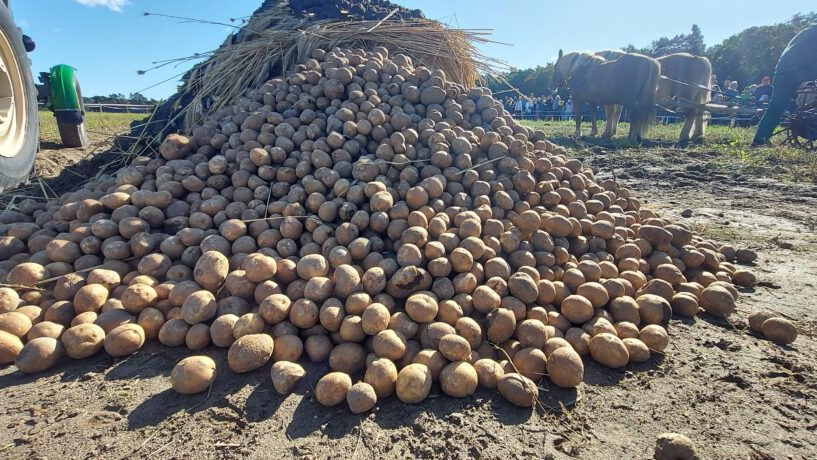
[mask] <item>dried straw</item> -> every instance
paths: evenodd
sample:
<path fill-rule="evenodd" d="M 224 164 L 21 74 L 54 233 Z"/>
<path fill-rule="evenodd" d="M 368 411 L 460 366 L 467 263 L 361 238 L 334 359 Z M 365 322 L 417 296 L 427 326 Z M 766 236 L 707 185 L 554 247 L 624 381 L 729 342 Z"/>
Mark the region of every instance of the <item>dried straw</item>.
<path fill-rule="evenodd" d="M 230 39 L 220 48 L 212 53 L 210 58 L 194 68 L 180 91 L 191 96 L 189 103 L 177 112 L 167 125 L 184 116 L 184 124 L 188 130 L 208 116 L 236 100 L 249 88 L 259 87 L 272 76 L 282 75 L 310 57 L 317 48 L 328 50 L 339 46 L 369 49 L 380 45 L 395 53 L 401 53 L 411 57 L 415 64 L 444 71 L 449 80 L 467 87 L 474 87 L 479 76 L 496 76 L 506 65 L 500 61 L 483 55 L 476 44 L 488 43 L 490 32 L 485 30 L 453 29 L 433 20 L 419 19 L 396 21 L 336 21 L 332 20 L 314 21 L 296 17 L 283 5 L 255 16 L 242 28 L 243 40 L 233 44 Z M 190 58 L 185 56 L 177 61 L 182 62 Z M 161 62 L 167 65 L 173 60 Z"/>

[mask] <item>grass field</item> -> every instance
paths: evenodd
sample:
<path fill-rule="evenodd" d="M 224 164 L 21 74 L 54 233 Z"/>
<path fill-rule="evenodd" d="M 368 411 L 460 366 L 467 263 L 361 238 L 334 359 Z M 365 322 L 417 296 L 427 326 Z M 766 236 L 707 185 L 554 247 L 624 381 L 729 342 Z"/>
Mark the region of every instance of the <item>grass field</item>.
<path fill-rule="evenodd" d="M 750 147 L 755 133 L 755 127 L 730 127 L 723 125 L 709 125 L 706 134 L 706 140 L 700 144 L 691 144 L 685 149 L 693 153 L 718 154 L 718 163 L 724 168 L 738 168 L 745 172 L 757 175 L 772 174 L 796 181 L 817 182 L 817 152 L 781 145 L 781 138 L 774 138 L 774 142 L 771 146 Z M 580 150 L 598 146 L 613 150 L 632 150 L 637 148 L 626 139 L 629 123 L 619 123 L 617 137 L 611 140 L 588 136 L 591 128 L 590 123 L 583 123 L 582 130 L 584 136 L 580 139 L 574 138 L 575 121 L 521 121 L 525 125 L 544 131 L 554 143 L 567 147 Z M 651 128 L 648 139 L 641 148 L 648 149 L 675 148 L 682 124 L 670 124 L 668 125 L 655 125 Z M 603 132 L 604 126 L 601 122 L 598 129 Z"/>
<path fill-rule="evenodd" d="M 103 140 L 117 134 L 123 134 L 130 131 L 130 126 L 133 121 L 140 120 L 147 118 L 150 114 L 118 113 L 108 113 L 88 112 L 85 117 L 90 141 L 93 142 Z M 49 111 L 40 111 L 40 142 L 54 142 L 59 143 L 60 139 L 56 121 L 54 114 Z"/>

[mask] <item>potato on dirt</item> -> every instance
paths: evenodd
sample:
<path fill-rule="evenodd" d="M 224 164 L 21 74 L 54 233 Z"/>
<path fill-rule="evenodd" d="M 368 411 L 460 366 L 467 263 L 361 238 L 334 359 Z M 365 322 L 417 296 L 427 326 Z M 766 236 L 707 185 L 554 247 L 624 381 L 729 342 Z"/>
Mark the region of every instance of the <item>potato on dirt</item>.
<path fill-rule="evenodd" d="M 379 358 L 374 360 L 371 364 L 367 366 L 364 378 L 364 381 L 372 386 L 378 398 L 382 399 L 390 396 L 394 393 L 396 383 L 398 376 L 398 371 L 396 366 L 393 361 L 387 358 Z"/>
<path fill-rule="evenodd" d="M 307 374 L 302 366 L 296 362 L 282 361 L 278 361 L 273 364 L 271 368 L 271 379 L 274 387 L 279 394 L 284 395 L 289 394 L 295 386 Z"/>
<path fill-rule="evenodd" d="M 623 342 L 617 336 L 607 333 L 603 333 L 597 335 L 591 339 L 589 347 L 590 353 L 594 360 L 605 366 L 612 368 L 617 368 L 626 366 L 629 360 L 629 357 L 627 349 Z"/>
<path fill-rule="evenodd" d="M 497 387 L 500 394 L 507 400 L 516 406 L 525 407 L 532 407 L 538 401 L 539 395 L 539 390 L 535 383 L 526 377 L 516 373 L 510 373 L 502 376 L 499 380 Z"/>
<path fill-rule="evenodd" d="M 796 340 L 798 333 L 796 326 L 790 321 L 781 317 L 772 317 L 762 323 L 761 330 L 764 336 L 773 342 L 783 345 L 787 345 L 792 343 Z"/>
<path fill-rule="evenodd" d="M 430 391 L 432 383 L 432 377 L 430 369 L 425 364 L 413 363 L 408 365 L 399 371 L 396 383 L 396 395 L 402 402 L 410 404 L 416 404 L 426 399 Z"/>
<path fill-rule="evenodd" d="M 21 339 L 17 336 L 4 331 L 0 331 L 0 364 L 6 364 L 13 363 L 17 358 L 24 345 Z"/>
<path fill-rule="evenodd" d="M 665 349 L 668 343 L 668 338 L 667 331 L 659 325 L 651 324 L 642 328 L 639 334 L 638 339 L 642 341 L 651 350 L 661 352 Z"/>
<path fill-rule="evenodd" d="M 352 382 L 350 376 L 343 372 L 330 372 L 321 378 L 315 386 L 315 396 L 319 403 L 325 406 L 329 407 L 338 405 L 346 400 L 347 394 L 352 387 Z"/>
<path fill-rule="evenodd" d="M 145 343 L 145 333 L 141 326 L 132 323 L 118 326 L 106 334 L 104 342 L 105 351 L 110 355 L 114 357 L 123 357 L 134 353 L 140 349 Z"/>
<path fill-rule="evenodd" d="M 630 362 L 645 362 L 649 360 L 651 356 L 650 350 L 646 344 L 637 338 L 624 338 L 622 340 L 628 352 Z"/>
<path fill-rule="evenodd" d="M 89 323 L 85 323 L 67 329 L 62 335 L 60 340 L 68 356 L 75 359 L 82 359 L 93 355 L 103 348 L 106 336 L 104 330 L 98 325 Z"/>
<path fill-rule="evenodd" d="M 548 376 L 553 383 L 560 387 L 567 388 L 578 386 L 583 380 L 584 376 L 584 366 L 580 356 L 573 350 L 566 347 L 555 349 L 547 358 L 546 368 Z"/>
<path fill-rule="evenodd" d="M 699 298 L 700 307 L 704 309 L 708 313 L 718 316 L 727 316 L 735 311 L 735 299 L 732 294 L 725 287 L 719 286 L 707 286 L 702 292 Z"/>
<path fill-rule="evenodd" d="M 487 359 L 483 358 L 476 361 L 473 365 L 478 377 L 478 383 L 485 388 L 496 388 L 500 379 L 504 376 L 504 370 L 497 362 L 492 359 Z"/>
<path fill-rule="evenodd" d="M 272 337 L 267 334 L 252 334 L 243 336 L 235 341 L 230 347 L 228 353 L 227 358 L 230 369 L 237 373 L 249 372 L 259 368 L 266 364 L 270 359 L 274 350 L 274 342 Z"/>
<path fill-rule="evenodd" d="M 172 370 L 170 378 L 172 387 L 177 393 L 184 394 L 193 394 L 200 393 L 209 389 L 215 380 L 216 374 L 216 364 L 210 357 L 204 356 L 191 356 L 183 359 L 176 364 Z"/>
<path fill-rule="evenodd" d="M 56 339 L 48 337 L 40 337 L 32 340 L 26 343 L 19 352 L 15 362 L 16 367 L 21 371 L 25 373 L 33 373 L 42 371 L 53 367 L 64 353 L 63 345 Z"/>
<path fill-rule="evenodd" d="M 15 311 L 13 312 L 0 314 L 0 331 L 7 332 L 21 338 L 26 336 L 26 335 L 32 327 L 32 322 L 29 317 L 21 313 Z"/>
<path fill-rule="evenodd" d="M 275 345 L 271 360 L 276 362 L 281 361 L 286 361 L 297 362 L 303 353 L 303 342 L 297 335 L 285 334 L 275 338 Z"/>
<path fill-rule="evenodd" d="M 762 333 L 762 326 L 765 321 L 769 319 L 777 316 L 777 314 L 771 311 L 767 310 L 756 310 L 748 315 L 748 324 L 751 331 L 757 333 Z"/>
<path fill-rule="evenodd" d="M 377 402 L 377 396 L 375 390 L 370 384 L 363 382 L 359 382 L 351 386 L 346 395 L 347 403 L 352 413 L 359 414 L 371 410 Z"/>
<path fill-rule="evenodd" d="M 676 433 L 663 433 L 657 439 L 653 458 L 656 460 L 700 460 L 694 445 L 692 441 L 685 435 Z"/>
<path fill-rule="evenodd" d="M 454 361 L 443 368 L 440 374 L 440 384 L 443 392 L 450 396 L 457 397 L 464 397 L 473 394 L 477 387 L 478 383 L 478 377 L 477 372 L 472 365 L 465 361 Z"/>

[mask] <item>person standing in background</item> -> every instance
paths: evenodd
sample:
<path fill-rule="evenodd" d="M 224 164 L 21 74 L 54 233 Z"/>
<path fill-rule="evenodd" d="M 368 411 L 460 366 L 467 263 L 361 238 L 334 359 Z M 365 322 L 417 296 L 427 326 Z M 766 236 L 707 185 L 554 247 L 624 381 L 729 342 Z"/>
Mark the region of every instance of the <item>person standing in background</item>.
<path fill-rule="evenodd" d="M 524 105 L 524 97 L 521 95 L 519 95 L 514 108 L 514 112 L 515 116 L 520 117 L 523 115 Z"/>

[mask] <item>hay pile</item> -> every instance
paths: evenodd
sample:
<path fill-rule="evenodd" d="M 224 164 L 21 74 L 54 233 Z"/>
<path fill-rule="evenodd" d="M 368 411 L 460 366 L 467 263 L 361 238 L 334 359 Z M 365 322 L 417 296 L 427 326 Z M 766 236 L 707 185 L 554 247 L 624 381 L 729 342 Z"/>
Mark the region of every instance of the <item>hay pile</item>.
<path fill-rule="evenodd" d="M 469 87 L 474 86 L 478 75 L 492 75 L 499 62 L 483 55 L 474 44 L 488 42 L 486 31 L 450 29 L 436 21 L 425 19 L 419 10 L 408 10 L 384 0 L 346 0 L 339 2 L 332 0 L 267 0 L 253 15 L 245 26 L 226 40 L 220 48 L 208 54 L 208 58 L 185 75 L 179 92 L 158 108 L 148 128 L 135 133 L 141 138 L 147 136 L 161 139 L 170 132 L 185 132 L 232 101 L 248 88 L 257 88 L 270 78 L 284 74 L 308 57 L 316 49 L 330 49 L 337 46 L 371 48 L 384 45 L 391 52 L 407 54 L 419 64 L 442 70 L 454 81 Z M 163 61 L 166 65 L 190 59 Z"/>
<path fill-rule="evenodd" d="M 435 382 L 448 396 L 470 396 L 480 384 L 520 406 L 535 405 L 543 378 L 561 387 L 580 386 L 588 358 L 614 369 L 647 360 L 667 347 L 670 317 L 698 315 L 699 307 L 718 317 L 733 313 L 738 293 L 731 282 L 753 283 L 753 276 L 726 259 L 751 260 L 752 253 L 721 252 L 718 246 L 642 207 L 637 199 L 613 180 L 597 181 L 594 174 L 539 132 L 517 124 L 486 88 L 467 88 L 449 79 L 446 72 L 420 65 L 408 56 L 377 47 L 369 51 L 354 49 L 315 50 L 285 78 L 273 79 L 249 91 L 192 130 L 192 136 L 168 135 L 155 158 L 140 157 L 130 166 L 44 205 L 24 200 L 11 223 L 0 226 L 0 270 L 8 286 L 0 290 L 0 361 L 33 373 L 51 367 L 65 355 L 81 359 L 103 349 L 112 356 L 128 356 L 152 341 L 205 354 L 214 347 L 229 347 L 228 365 L 233 372 L 248 372 L 271 364 L 271 379 L 278 392 L 291 392 L 305 373 L 298 361 L 328 362 L 330 370 L 315 386 L 315 398 L 325 406 L 347 402 L 354 412 L 363 412 L 393 394 L 408 404 L 425 400 Z M 180 394 L 206 391 L 222 370 L 208 356 L 190 356 L 173 369 L 172 385 Z"/>

